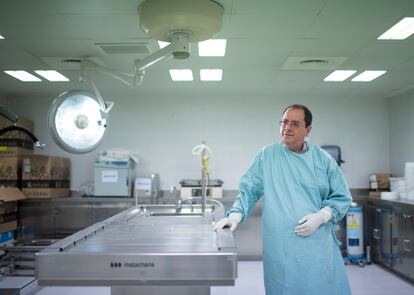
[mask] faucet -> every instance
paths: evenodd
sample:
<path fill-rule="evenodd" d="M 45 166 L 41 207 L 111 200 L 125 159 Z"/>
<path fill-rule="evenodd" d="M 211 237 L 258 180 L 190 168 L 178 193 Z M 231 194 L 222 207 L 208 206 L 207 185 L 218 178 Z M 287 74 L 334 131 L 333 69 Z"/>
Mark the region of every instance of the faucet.
<path fill-rule="evenodd" d="M 181 210 L 181 200 L 179 195 L 178 192 L 177 188 L 173 185 L 170 189 L 170 194 L 174 196 L 176 200 L 175 203 L 175 211 L 177 215 Z"/>
<path fill-rule="evenodd" d="M 191 198 L 186 198 L 188 199 L 184 199 L 181 201 L 181 205 L 183 203 L 188 203 L 190 205 L 191 211 L 192 212 L 194 211 L 193 204 L 191 200 L 189 199 Z"/>

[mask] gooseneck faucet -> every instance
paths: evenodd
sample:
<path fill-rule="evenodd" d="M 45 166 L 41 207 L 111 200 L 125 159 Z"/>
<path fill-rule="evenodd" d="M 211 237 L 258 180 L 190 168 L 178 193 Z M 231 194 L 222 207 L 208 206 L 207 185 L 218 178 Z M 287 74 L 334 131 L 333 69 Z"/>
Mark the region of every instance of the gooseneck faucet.
<path fill-rule="evenodd" d="M 208 173 L 208 156 L 206 152 L 206 142 L 202 140 L 202 145 L 204 145 L 204 147 L 202 151 L 202 155 L 201 159 L 202 163 L 202 169 L 201 188 L 201 202 L 202 214 L 205 215 L 206 202 L 207 194 Z"/>
<path fill-rule="evenodd" d="M 177 188 L 174 186 L 173 185 L 170 189 L 170 191 L 171 195 L 175 197 L 175 211 L 177 215 L 181 210 L 181 200 L 179 195 L 178 192 Z"/>

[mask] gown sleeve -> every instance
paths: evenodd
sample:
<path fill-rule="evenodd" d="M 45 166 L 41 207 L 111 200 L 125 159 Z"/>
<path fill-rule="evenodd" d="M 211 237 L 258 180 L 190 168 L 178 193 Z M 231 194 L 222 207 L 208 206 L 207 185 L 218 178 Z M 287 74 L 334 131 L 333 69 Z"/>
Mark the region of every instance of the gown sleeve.
<path fill-rule="evenodd" d="M 336 163 L 334 159 L 330 159 L 328 167 L 329 193 L 328 197 L 322 202 L 322 208 L 326 206 L 330 207 L 332 210 L 332 216 L 331 221 L 336 222 L 344 217 L 349 208 L 352 201 L 352 197 L 347 184 L 344 176 L 338 165 Z"/>
<path fill-rule="evenodd" d="M 231 208 L 229 208 L 226 212 L 227 217 L 231 213 L 236 212 L 240 212 L 242 215 L 242 221 L 246 218 L 254 207 L 256 202 L 258 201 L 263 194 L 264 190 L 263 179 L 263 150 L 257 154 L 255 159 L 249 168 L 242 177 L 240 181 L 239 189 L 239 193 L 234 202 Z"/>

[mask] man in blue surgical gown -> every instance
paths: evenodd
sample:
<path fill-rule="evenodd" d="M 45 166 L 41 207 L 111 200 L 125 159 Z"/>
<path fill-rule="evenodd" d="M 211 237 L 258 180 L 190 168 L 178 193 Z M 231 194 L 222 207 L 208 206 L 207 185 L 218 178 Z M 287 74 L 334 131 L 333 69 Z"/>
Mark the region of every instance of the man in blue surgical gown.
<path fill-rule="evenodd" d="M 344 264 L 334 232 L 337 228 L 336 222 L 345 216 L 352 200 L 347 184 L 341 171 L 334 159 L 323 150 L 305 140 L 311 131 L 312 115 L 308 108 L 302 105 L 291 105 L 284 111 L 280 126 L 280 141 L 262 148 L 240 182 L 240 192 L 231 208 L 227 212 L 227 217 L 217 222 L 214 229 L 219 230 L 224 227 L 230 227 L 233 231 L 240 222 L 247 217 L 260 197 L 263 196 L 262 226 L 264 278 L 266 295 L 343 295 L 351 293 Z"/>

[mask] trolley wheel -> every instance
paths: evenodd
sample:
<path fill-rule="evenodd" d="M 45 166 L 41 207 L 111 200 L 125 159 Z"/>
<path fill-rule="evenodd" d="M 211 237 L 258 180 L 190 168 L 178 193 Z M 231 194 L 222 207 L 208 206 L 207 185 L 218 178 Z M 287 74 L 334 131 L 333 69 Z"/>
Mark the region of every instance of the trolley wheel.
<path fill-rule="evenodd" d="M 365 265 L 365 261 L 361 260 L 359 261 L 358 262 L 358 266 L 360 267 L 364 267 Z"/>

